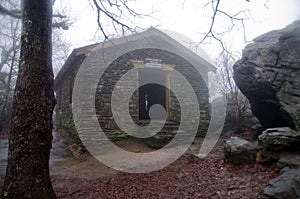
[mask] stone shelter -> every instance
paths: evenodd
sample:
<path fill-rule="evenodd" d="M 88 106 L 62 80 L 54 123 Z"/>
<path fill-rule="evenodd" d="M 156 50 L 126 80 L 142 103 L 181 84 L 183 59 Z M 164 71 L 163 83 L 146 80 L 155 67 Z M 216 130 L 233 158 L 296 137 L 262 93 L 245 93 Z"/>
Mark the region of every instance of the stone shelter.
<path fill-rule="evenodd" d="M 70 55 L 55 79 L 55 91 L 58 102 L 56 108 L 55 122 L 57 126 L 68 126 L 72 119 L 72 95 L 75 79 L 80 67 L 83 67 L 84 60 L 93 53 L 97 52 L 99 56 L 95 62 L 102 63 L 105 56 L 101 58 L 101 54 L 112 54 L 123 48 L 124 53 L 108 63 L 105 73 L 99 78 L 97 87 L 94 98 L 96 114 L 100 125 L 103 130 L 110 139 L 117 140 L 127 137 L 126 132 L 123 132 L 116 123 L 114 119 L 114 115 L 111 109 L 111 102 L 113 90 L 122 79 L 123 76 L 130 70 L 135 68 L 137 71 L 131 81 L 126 83 L 134 87 L 134 91 L 131 95 L 128 106 L 131 118 L 137 125 L 144 126 L 150 123 L 149 111 L 152 105 L 159 104 L 164 108 L 166 114 L 162 117 L 157 115 L 150 119 L 166 121 L 163 128 L 156 138 L 168 137 L 180 124 L 182 115 L 179 101 L 176 96 L 171 87 L 178 90 L 184 89 L 173 74 L 175 71 L 184 77 L 190 84 L 197 99 L 199 107 L 192 103 L 186 111 L 198 109 L 200 117 L 198 127 L 197 135 L 205 135 L 208 127 L 210 117 L 209 104 L 209 96 L 207 84 L 208 72 L 215 70 L 215 67 L 209 62 L 206 54 L 199 48 L 191 50 L 191 42 L 186 38 L 176 33 L 168 31 L 164 31 L 149 27 L 146 31 L 129 35 L 99 43 L 75 49 Z M 187 104 L 191 96 L 186 96 L 185 95 Z M 124 90 L 120 90 L 125 93 L 130 91 Z M 102 67 L 100 63 L 98 67 Z"/>

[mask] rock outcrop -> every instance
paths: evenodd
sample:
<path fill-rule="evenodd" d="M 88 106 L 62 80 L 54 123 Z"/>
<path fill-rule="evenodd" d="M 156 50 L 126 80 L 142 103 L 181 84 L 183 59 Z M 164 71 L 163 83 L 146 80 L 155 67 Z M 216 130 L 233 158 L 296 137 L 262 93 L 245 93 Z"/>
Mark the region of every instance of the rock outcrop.
<path fill-rule="evenodd" d="M 300 185 L 299 187 L 300 179 L 300 168 L 296 169 L 284 168 L 281 175 L 271 180 L 267 186 L 263 189 L 262 193 L 259 198 L 262 199 L 268 199 L 272 198 L 277 199 L 285 199 L 289 198 L 292 199 L 296 199 L 300 198 Z"/>
<path fill-rule="evenodd" d="M 254 42 L 246 46 L 243 52 L 242 58 L 234 64 L 234 78 L 238 86 L 243 93 L 249 100 L 253 114 L 257 117 L 264 128 L 282 127 L 287 126 L 300 131 L 300 21 L 297 21 L 283 29 L 272 31 L 254 39 Z"/>
<path fill-rule="evenodd" d="M 258 142 L 253 143 L 237 137 L 232 137 L 225 141 L 224 152 L 225 161 L 235 164 L 244 164 L 257 162 L 260 163 L 277 163 L 278 167 L 281 168 L 281 174 L 277 177 L 271 180 L 267 186 L 263 188 L 258 198 L 263 199 L 267 199 L 271 198 L 278 199 L 283 199 L 287 198 L 296 199 L 300 198 L 300 131 L 295 131 L 286 126 L 281 128 L 266 129 L 258 138 Z"/>
<path fill-rule="evenodd" d="M 281 175 L 271 180 L 267 186 L 263 190 L 259 198 L 272 198 L 276 199 L 295 198 L 300 198 L 300 131 L 295 131 L 286 126 L 282 128 L 274 128 L 265 130 L 258 138 L 259 143 L 262 147 L 264 149 L 257 154 L 263 154 L 265 160 L 276 160 L 279 167 L 284 169 L 281 170 Z"/>
<path fill-rule="evenodd" d="M 297 152 L 284 152 L 280 153 L 278 161 L 278 166 L 281 168 L 287 167 L 292 168 L 300 168 L 300 151 L 295 151 Z"/>
<path fill-rule="evenodd" d="M 259 148 L 257 144 L 258 143 L 252 143 L 238 137 L 231 137 L 230 139 L 226 140 L 225 144 L 224 149 L 225 160 L 233 164 L 240 165 L 238 164 L 243 164 L 254 163 L 256 160 L 256 153 L 258 152 Z"/>
<path fill-rule="evenodd" d="M 262 147 L 268 151 L 276 152 L 283 151 L 289 151 L 300 150 L 300 131 L 294 131 L 289 128 L 289 127 L 285 127 L 281 128 L 274 128 L 265 130 L 258 138 L 259 142 L 262 146 Z"/>

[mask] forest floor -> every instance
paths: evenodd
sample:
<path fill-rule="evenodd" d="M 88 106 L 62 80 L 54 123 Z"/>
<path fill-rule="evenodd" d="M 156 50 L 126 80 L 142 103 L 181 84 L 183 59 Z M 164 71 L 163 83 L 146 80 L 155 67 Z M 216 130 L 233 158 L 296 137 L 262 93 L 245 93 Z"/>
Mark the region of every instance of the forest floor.
<path fill-rule="evenodd" d="M 57 151 L 53 153 L 50 168 L 51 177 L 54 189 L 59 199 L 83 199 L 112 198 L 199 198 L 232 198 L 243 199 L 256 198 L 263 187 L 267 185 L 268 181 L 278 175 L 279 171 L 275 165 L 250 164 L 237 166 L 224 162 L 223 147 L 225 137 L 222 137 L 209 155 L 204 160 L 192 155 L 198 152 L 203 139 L 199 138 L 195 139 L 193 144 L 187 152 L 176 161 L 164 169 L 147 173 L 133 174 L 114 170 L 102 164 L 90 155 L 86 154 L 73 156 L 69 153 Z M 148 152 L 154 150 L 139 142 L 131 140 L 125 140 L 116 144 L 129 151 L 142 152 Z M 57 146 L 61 146 L 65 143 L 60 141 L 54 144 L 54 148 L 59 149 Z M 64 157 L 60 158 L 59 154 L 64 154 Z M 250 135 L 239 135 L 242 137 L 249 136 Z"/>
<path fill-rule="evenodd" d="M 256 198 L 262 188 L 267 185 L 268 181 L 279 174 L 279 169 L 274 165 L 251 164 L 236 166 L 224 162 L 223 147 L 226 137 L 222 137 L 208 156 L 204 160 L 192 155 L 198 152 L 203 140 L 202 138 L 196 138 L 188 151 L 176 161 L 164 169 L 147 173 L 133 174 L 114 170 L 102 164 L 87 153 L 74 155 L 70 149 L 69 137 L 61 136 L 55 136 L 53 144 L 53 149 L 51 153 L 50 171 L 53 187 L 59 199 L 71 199 L 124 198 L 175 198 L 216 198 L 243 199 Z M 4 180 L 8 145 L 7 136 L 5 136 L 0 139 L 0 191 Z M 154 150 L 139 142 L 131 140 L 121 141 L 116 144 L 129 151 L 140 152 L 148 152 Z M 244 137 L 249 138 L 249 134 L 242 134 L 238 136 Z"/>

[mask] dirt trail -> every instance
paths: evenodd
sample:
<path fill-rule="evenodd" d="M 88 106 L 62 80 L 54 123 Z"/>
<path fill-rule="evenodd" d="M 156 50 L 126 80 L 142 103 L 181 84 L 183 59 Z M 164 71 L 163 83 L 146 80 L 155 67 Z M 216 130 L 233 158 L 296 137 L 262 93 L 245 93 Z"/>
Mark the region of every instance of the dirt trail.
<path fill-rule="evenodd" d="M 116 170 L 112 169 L 101 163 L 96 159 L 88 154 L 82 154 L 78 156 L 74 157 L 68 148 L 67 143 L 69 142 L 68 138 L 64 137 L 56 140 L 54 138 L 53 146 L 53 150 L 51 151 L 50 172 L 51 178 L 53 183 L 53 187 L 57 190 L 64 190 L 67 185 L 68 188 L 75 189 L 82 185 L 88 181 L 93 180 L 100 178 L 112 176 L 116 175 L 121 172 Z M 149 152 L 154 150 L 141 143 L 131 140 L 125 140 L 127 141 L 118 142 L 114 143 L 118 146 L 128 151 L 137 152 Z"/>
<path fill-rule="evenodd" d="M 59 175 L 52 173 L 53 185 L 59 199 L 75 199 L 120 198 L 201 198 L 220 198 L 239 199 L 243 198 L 247 199 L 252 198 L 256 198 L 262 187 L 266 185 L 270 179 L 279 174 L 276 165 L 267 166 L 256 164 L 236 166 L 224 162 L 223 147 L 223 140 L 220 140 L 211 153 L 205 159 L 200 159 L 192 155 L 198 151 L 199 147 L 203 140 L 197 138 L 191 148 L 180 158 L 166 168 L 148 173 L 143 173 L 139 174 L 119 172 L 106 167 L 91 157 L 86 157 L 70 166 L 64 165 L 66 170 Z M 140 143 L 130 140 L 118 143 L 118 144 L 130 151 L 135 150 L 141 152 L 149 149 Z M 60 169 L 62 165 L 53 165 L 54 171 L 56 166 Z M 66 173 L 70 174 L 67 177 Z"/>
<path fill-rule="evenodd" d="M 278 170 L 275 165 L 269 166 L 265 166 L 257 164 L 250 165 L 234 166 L 224 162 L 223 147 L 223 139 L 220 140 L 208 157 L 204 159 L 200 159 L 192 155 L 198 151 L 203 139 L 197 138 L 186 153 L 176 161 L 164 169 L 148 173 L 134 174 L 121 172 L 107 167 L 91 156 L 87 154 L 81 155 L 75 157 L 69 150 L 69 140 L 67 136 L 55 134 L 51 153 L 50 172 L 53 186 L 58 198 L 63 199 L 86 199 L 109 198 L 233 198 L 255 198 L 262 187 L 266 185 L 269 180 L 278 174 Z M 132 140 L 129 140 L 115 143 L 120 147 L 128 151 L 139 153 L 152 151 L 154 150 L 139 142 Z M 4 178 L 8 141 L 2 139 L 0 142 L 0 183 Z"/>

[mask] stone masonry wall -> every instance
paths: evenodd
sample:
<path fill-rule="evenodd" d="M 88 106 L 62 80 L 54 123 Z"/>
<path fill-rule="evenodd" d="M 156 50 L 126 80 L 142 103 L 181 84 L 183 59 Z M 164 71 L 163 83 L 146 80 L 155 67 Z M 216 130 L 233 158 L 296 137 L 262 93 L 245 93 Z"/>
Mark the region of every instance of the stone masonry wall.
<path fill-rule="evenodd" d="M 168 81 L 172 88 L 179 90 L 183 89 L 181 84 L 177 84 L 178 80 L 172 75 L 173 71 L 177 71 L 188 80 L 195 92 L 198 99 L 200 114 L 200 122 L 198 131 L 198 135 L 202 136 L 206 133 L 209 121 L 209 114 L 208 91 L 206 84 L 201 76 L 191 64 L 179 56 L 166 51 L 155 49 L 140 49 L 127 54 L 120 57 L 111 64 L 106 70 L 99 82 L 97 91 L 96 92 L 96 102 L 95 102 L 98 119 L 102 129 L 109 137 L 118 136 L 124 136 L 123 134 L 115 123 L 111 110 L 111 98 L 112 92 L 116 84 L 127 71 L 135 67 L 133 60 L 140 63 L 138 67 L 143 67 L 143 62 L 148 58 L 161 60 L 161 63 L 163 63 L 173 67 L 173 70 L 167 69 L 154 69 L 157 70 L 165 70 L 168 74 Z M 138 101 L 138 73 L 132 77 L 132 81 L 123 82 L 131 87 L 136 89 L 132 96 L 129 103 L 131 118 L 138 124 L 142 125 L 148 122 L 139 120 Z M 174 93 L 170 91 L 167 95 L 169 98 L 169 114 L 168 121 L 174 122 L 179 124 L 180 120 L 180 105 Z M 195 104 L 190 104 L 191 109 L 195 108 Z M 129 90 L 122 90 L 122 92 L 131 92 L 130 88 Z M 189 96 L 186 96 L 186 100 L 189 101 Z M 189 111 L 188 109 L 183 111 Z"/>
<path fill-rule="evenodd" d="M 61 82 L 56 82 L 55 89 L 56 96 L 57 100 L 57 104 L 55 108 L 55 125 L 61 127 L 68 125 L 71 122 L 72 118 L 72 91 L 74 83 L 75 78 L 79 67 L 85 58 L 85 55 L 80 55 L 82 56 L 77 56 L 72 63 L 74 63 L 73 67 L 68 68 L 70 69 L 64 73 L 64 76 Z"/>
<path fill-rule="evenodd" d="M 167 77 L 168 84 L 172 85 L 172 88 L 178 90 L 183 89 L 176 78 L 172 73 L 176 70 L 188 80 L 195 92 L 198 99 L 200 114 L 200 120 L 198 132 L 197 136 L 204 136 L 207 130 L 209 122 L 209 113 L 208 90 L 204 80 L 208 76 L 202 77 L 191 64 L 181 57 L 172 53 L 162 50 L 149 48 L 133 51 L 118 58 L 111 64 L 109 66 L 100 80 L 95 95 L 96 100 L 95 104 L 98 120 L 102 129 L 110 139 L 115 140 L 121 139 L 128 136 L 127 134 L 121 131 L 116 124 L 113 117 L 111 109 L 111 94 L 116 84 L 125 73 L 132 68 L 137 67 L 134 62 L 138 62 L 138 67 L 142 67 L 146 58 L 157 59 L 161 60 L 161 63 L 168 65 L 168 69 L 154 69 L 157 70 L 163 70 L 168 74 Z M 72 113 L 72 91 L 76 74 L 86 55 L 82 55 L 78 56 L 75 56 L 71 63 L 74 64 L 64 72 L 64 75 L 60 82 L 56 82 L 55 90 L 58 102 L 56 109 L 55 125 L 63 127 L 74 127 Z M 148 121 L 139 120 L 138 87 L 138 73 L 132 77 L 131 81 L 123 82 L 129 85 L 130 87 L 135 88 L 135 92 L 133 93 L 129 103 L 131 117 L 136 124 L 143 125 L 148 124 Z M 174 124 L 179 125 L 181 118 L 180 106 L 175 94 L 171 91 L 167 90 L 169 113 L 167 120 Z M 195 108 L 195 104 L 190 104 L 190 108 L 183 111 L 188 111 Z M 186 101 L 189 101 L 190 96 L 186 96 Z M 123 90 L 124 93 L 132 91 L 129 90 Z M 122 121 L 126 124 L 128 122 Z"/>

